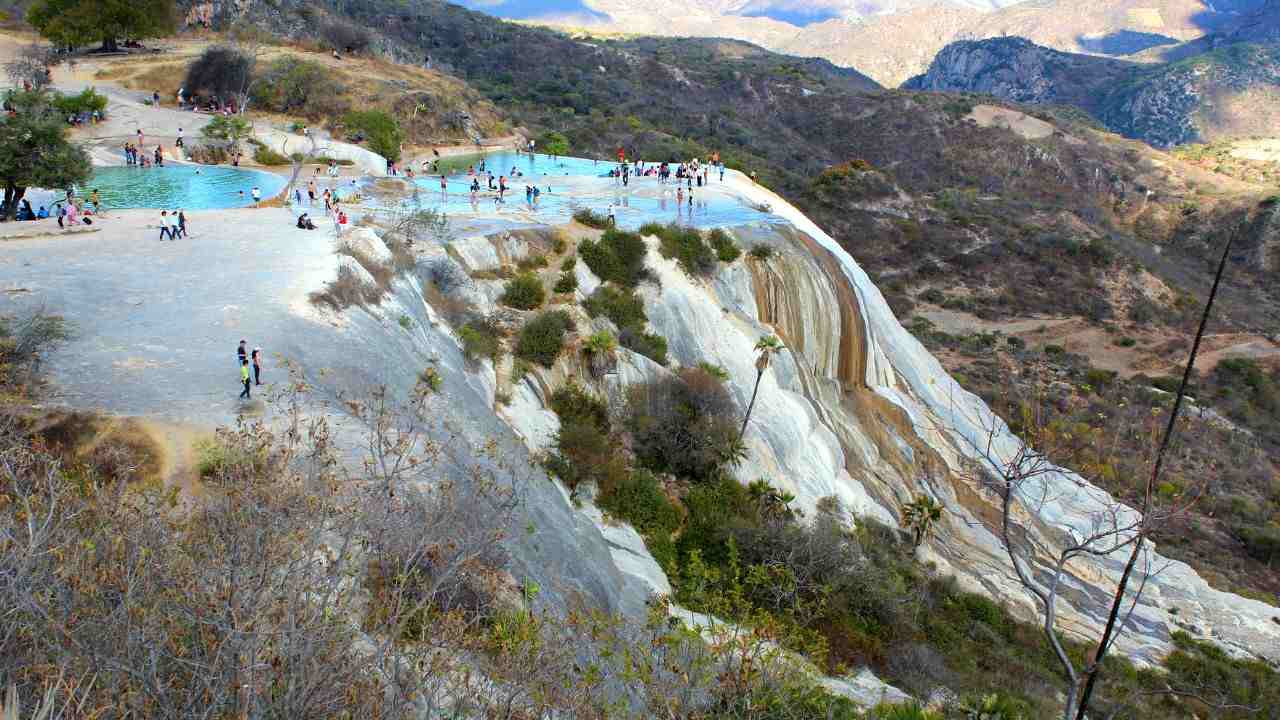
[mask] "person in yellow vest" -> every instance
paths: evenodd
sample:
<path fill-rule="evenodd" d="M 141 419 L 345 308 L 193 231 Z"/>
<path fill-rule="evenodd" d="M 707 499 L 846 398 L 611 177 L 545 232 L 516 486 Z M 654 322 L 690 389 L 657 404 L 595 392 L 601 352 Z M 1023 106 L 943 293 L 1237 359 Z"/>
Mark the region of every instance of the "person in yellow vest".
<path fill-rule="evenodd" d="M 250 399 L 251 382 L 250 375 L 249 362 L 247 358 L 241 358 L 241 378 L 243 386 L 243 390 L 239 396 L 240 399 Z"/>

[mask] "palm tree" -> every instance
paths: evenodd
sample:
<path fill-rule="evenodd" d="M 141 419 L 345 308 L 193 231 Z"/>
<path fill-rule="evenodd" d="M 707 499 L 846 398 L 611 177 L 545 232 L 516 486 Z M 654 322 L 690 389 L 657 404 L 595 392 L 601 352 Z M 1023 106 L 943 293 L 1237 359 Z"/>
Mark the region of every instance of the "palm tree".
<path fill-rule="evenodd" d="M 788 516 L 791 512 L 789 505 L 795 501 L 795 496 L 789 492 L 781 491 L 771 485 L 765 479 L 758 479 L 748 484 L 747 490 L 748 495 L 759 510 L 761 515 L 766 518 L 780 518 Z"/>
<path fill-rule="evenodd" d="M 743 437 L 748 424 L 756 401 L 759 388 L 763 375 L 770 365 L 773 355 L 781 351 L 784 346 L 776 336 L 762 336 L 753 348 L 759 353 L 756 363 L 757 375 L 753 391 L 739 435 L 739 440 Z"/>
<path fill-rule="evenodd" d="M 936 522 L 941 519 L 942 507 L 931 498 L 925 495 L 920 495 L 912 502 L 905 505 L 903 509 L 903 526 L 911 530 L 914 536 L 914 547 L 919 547 L 927 536 L 931 533 Z"/>

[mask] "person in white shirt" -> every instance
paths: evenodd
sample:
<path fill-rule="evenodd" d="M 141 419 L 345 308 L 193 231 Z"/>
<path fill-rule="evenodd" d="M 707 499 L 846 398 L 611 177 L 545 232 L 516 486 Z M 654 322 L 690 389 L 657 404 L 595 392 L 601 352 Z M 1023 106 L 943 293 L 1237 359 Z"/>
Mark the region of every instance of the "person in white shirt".
<path fill-rule="evenodd" d="M 257 205 L 261 200 L 261 192 L 258 186 L 254 186 L 251 191 L 251 196 L 255 205 Z"/>
<path fill-rule="evenodd" d="M 167 211 L 162 210 L 160 218 L 160 240 L 163 241 L 167 236 L 170 241 L 175 240 L 173 231 L 170 225 L 170 219 Z"/>

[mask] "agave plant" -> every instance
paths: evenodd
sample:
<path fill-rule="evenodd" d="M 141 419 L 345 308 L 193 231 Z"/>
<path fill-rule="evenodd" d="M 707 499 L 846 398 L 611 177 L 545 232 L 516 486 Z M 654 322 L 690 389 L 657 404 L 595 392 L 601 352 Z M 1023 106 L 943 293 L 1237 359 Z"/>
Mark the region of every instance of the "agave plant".
<path fill-rule="evenodd" d="M 913 502 L 906 504 L 903 508 L 903 526 L 913 532 L 914 546 L 919 547 L 927 536 L 930 535 L 936 523 L 941 519 L 942 511 L 942 506 L 926 495 L 920 495 Z"/>
<path fill-rule="evenodd" d="M 1019 701 L 996 693 L 992 693 L 975 698 L 967 698 L 960 704 L 959 709 L 964 720 L 1026 720 L 1028 716 L 1025 711 L 1025 704 Z"/>
<path fill-rule="evenodd" d="M 608 371 L 612 364 L 617 346 L 617 340 L 611 332 L 605 330 L 593 334 L 588 337 L 583 347 L 583 352 L 588 356 L 589 368 L 593 375 L 599 376 Z"/>

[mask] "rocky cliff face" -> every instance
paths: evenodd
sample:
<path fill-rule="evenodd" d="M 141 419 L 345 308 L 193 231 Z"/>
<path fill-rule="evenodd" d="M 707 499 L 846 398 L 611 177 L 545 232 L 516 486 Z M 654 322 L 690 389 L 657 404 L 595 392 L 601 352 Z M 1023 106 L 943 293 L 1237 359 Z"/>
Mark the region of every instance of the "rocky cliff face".
<path fill-rule="evenodd" d="M 1131 63 L 1056 51 L 1017 37 L 1006 37 L 987 40 L 954 42 L 942 49 L 924 74 L 909 79 L 902 87 L 906 89 L 937 91 L 961 91 L 987 94 L 1011 101 L 1034 104 L 1057 103 L 1088 105 L 1094 101 L 1092 95 L 1111 83 L 1130 77 L 1137 68 Z"/>
<path fill-rule="evenodd" d="M 1167 64 L 1150 66 L 1055 51 L 1018 38 L 1001 38 L 992 40 L 956 42 L 941 50 L 927 72 L 905 82 L 904 89 L 984 93 L 1011 101 L 1037 104 L 1056 103 L 1081 107 L 1114 132 L 1162 147 L 1232 135 L 1266 134 L 1274 131 L 1280 118 L 1280 44 L 1232 43 Z"/>
<path fill-rule="evenodd" d="M 927 557 L 970 589 L 1004 601 L 1029 620 L 1036 613 L 1014 576 L 991 523 L 999 503 L 974 468 L 987 462 L 976 450 L 991 438 L 999 458 L 1012 458 L 1020 443 L 978 398 L 963 390 L 898 322 L 871 280 L 831 238 L 783 200 L 739 177 L 738 189 L 752 201 L 770 203 L 777 217 L 773 222 L 732 229 L 740 245 L 769 245 L 775 252 L 767 262 L 749 256 L 724 267 L 710 280 L 695 280 L 657 253 L 653 238 L 647 262 L 661 284 L 641 290 L 653 329 L 668 339 L 673 365 L 718 364 L 729 373 L 729 391 L 745 407 L 755 378 L 752 345 L 763 334 L 776 333 L 788 347 L 764 378 L 747 440 L 750 456 L 737 472 L 744 483 L 764 476 L 796 496 L 798 507 L 811 513 L 822 498 L 836 497 L 848 513 L 896 524 L 904 504 L 925 493 L 947 508 L 945 526 L 927 548 Z M 1168 651 L 1174 630 L 1212 639 L 1237 653 L 1280 658 L 1280 630 L 1271 619 L 1277 611 L 1267 604 L 1212 589 L 1185 564 L 1158 559 L 1163 571 L 1152 579 L 1121 644 L 1125 653 L 1139 661 L 1154 662 Z M 1041 487 L 1027 489 L 1027 502 L 1040 510 L 1017 519 L 1031 534 L 1038 556 L 1053 557 L 1067 538 L 1084 532 L 1111 503 L 1110 497 L 1065 469 L 1048 475 Z M 548 403 L 552 391 L 571 376 L 582 380 L 581 361 L 571 350 L 552 369 L 532 371 L 512 389 L 512 404 L 499 412 L 534 450 L 548 447 L 557 425 Z M 1123 562 L 1117 557 L 1073 565 L 1060 627 L 1079 638 L 1089 638 L 1102 621 Z M 634 533 L 600 521 L 617 567 L 658 593 L 671 586 Z M 589 382 L 600 396 L 618 398 L 628 384 L 655 379 L 671 371 L 622 349 L 617 372 Z M 586 296 L 598 281 L 579 263 L 580 293 Z M 603 328 L 608 322 L 598 320 L 582 334 Z M 492 240 L 495 247 L 509 248 L 509 241 Z M 1034 504 L 1032 495 L 1049 499 Z"/>

